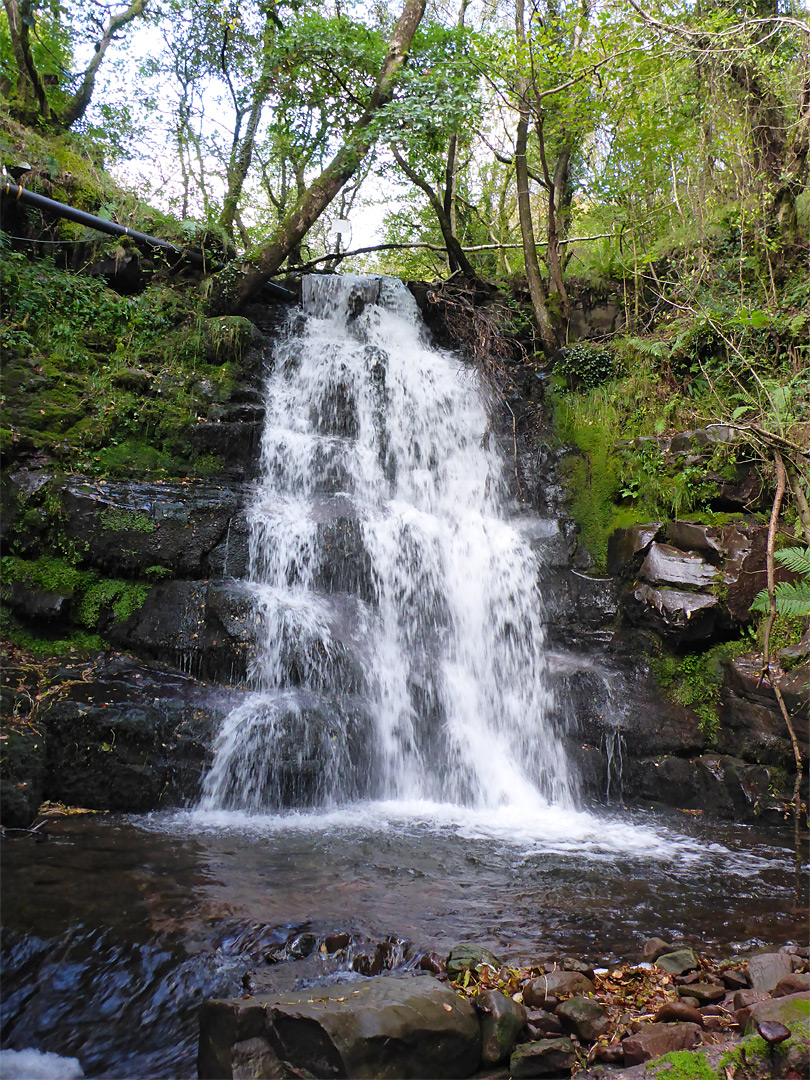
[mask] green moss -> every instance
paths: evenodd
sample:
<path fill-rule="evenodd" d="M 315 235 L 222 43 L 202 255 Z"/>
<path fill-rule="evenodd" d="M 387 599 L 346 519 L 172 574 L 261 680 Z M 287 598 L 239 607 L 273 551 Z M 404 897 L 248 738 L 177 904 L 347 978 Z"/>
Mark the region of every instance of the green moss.
<path fill-rule="evenodd" d="M 79 630 L 64 634 L 58 634 L 51 636 L 47 634 L 38 634 L 25 627 L 7 611 L 1 611 L 0 616 L 0 636 L 9 641 L 17 648 L 26 650 L 39 659 L 86 655 L 98 652 L 108 647 L 107 642 L 97 634 Z"/>
<path fill-rule="evenodd" d="M 0 572 L 3 584 L 9 584 L 15 581 L 22 582 L 45 591 L 71 595 L 82 592 L 94 578 L 93 572 L 80 570 L 66 559 L 52 556 L 43 556 L 35 560 L 26 560 L 16 556 L 4 556 L 0 562 Z"/>
<path fill-rule="evenodd" d="M 746 636 L 731 642 L 722 643 L 704 652 L 694 652 L 683 655 L 663 654 L 651 660 L 651 670 L 667 696 L 682 705 L 691 708 L 698 716 L 701 730 L 710 742 L 716 737 L 719 727 L 719 705 L 724 673 L 723 668 L 724 663 L 750 649 L 752 645 L 750 637 Z"/>
<path fill-rule="evenodd" d="M 100 516 L 100 522 L 103 529 L 116 532 L 132 531 L 144 533 L 150 533 L 156 530 L 156 525 L 152 518 L 142 512 L 128 510 L 121 508 L 111 508 L 105 510 Z"/>
<path fill-rule="evenodd" d="M 78 621 L 88 627 L 96 626 L 103 611 L 108 609 L 117 621 L 123 621 L 139 610 L 144 604 L 150 586 L 144 583 L 115 579 L 100 579 L 93 583 L 85 592 L 78 607 Z"/>
<path fill-rule="evenodd" d="M 47 257 L 32 261 L 11 252 L 0 262 L 0 285 L 4 294 L 5 316 L 0 322 L 0 343 L 4 366 L 4 412 L 8 418 L 4 444 L 9 455 L 38 449 L 73 470 L 123 476 L 155 473 L 169 476 L 209 475 L 223 464 L 206 454 L 198 464 L 189 431 L 232 393 L 237 381 L 233 361 L 253 328 L 245 319 L 222 319 L 220 346 L 214 348 L 204 333 L 198 294 L 190 290 L 176 290 L 157 282 L 138 296 L 122 297 L 107 288 L 101 280 L 60 270 Z"/>
<path fill-rule="evenodd" d="M 16 581 L 50 592 L 55 592 L 71 597 L 78 622 L 90 629 L 96 629 L 104 612 L 110 612 L 116 620 L 124 620 L 142 607 L 151 586 L 144 582 L 100 577 L 97 571 L 79 569 L 70 562 L 58 557 L 44 556 L 34 560 L 26 560 L 16 556 L 4 556 L 0 562 L 0 579 L 5 586 Z"/>
<path fill-rule="evenodd" d="M 670 1052 L 651 1064 L 650 1069 L 655 1069 L 655 1076 L 660 1080 L 720 1080 L 724 1074 L 710 1065 L 703 1053 L 685 1050 L 681 1051 Z"/>

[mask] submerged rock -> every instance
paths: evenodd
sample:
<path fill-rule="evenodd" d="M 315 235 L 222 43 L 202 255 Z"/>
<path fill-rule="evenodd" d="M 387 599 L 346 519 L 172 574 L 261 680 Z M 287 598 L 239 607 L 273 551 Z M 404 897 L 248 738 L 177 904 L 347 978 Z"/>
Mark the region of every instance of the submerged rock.
<path fill-rule="evenodd" d="M 429 975 L 388 975 L 325 987 L 313 987 L 275 999 L 263 997 L 206 1001 L 201 1011 L 198 1074 L 202 1080 L 221 1080 L 241 1076 L 282 1075 L 391 1080 L 425 1077 L 461 1078 L 470 1076 L 479 1065 L 481 1053 L 481 1031 L 473 1006 Z M 270 1068 L 286 1070 L 274 1074 Z"/>

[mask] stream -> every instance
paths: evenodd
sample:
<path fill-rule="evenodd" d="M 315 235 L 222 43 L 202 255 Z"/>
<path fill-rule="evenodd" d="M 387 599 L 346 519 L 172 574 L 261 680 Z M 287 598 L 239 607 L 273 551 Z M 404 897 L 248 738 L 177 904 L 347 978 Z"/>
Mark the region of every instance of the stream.
<path fill-rule="evenodd" d="M 373 945 L 389 936 L 412 943 L 414 952 L 434 950 L 444 956 L 460 940 L 475 940 L 510 962 L 570 954 L 603 964 L 636 956 L 646 936 L 681 939 L 724 955 L 760 945 L 804 940 L 806 913 L 795 899 L 790 836 L 751 827 L 706 824 L 682 814 L 554 814 L 528 824 L 434 805 L 371 804 L 329 814 L 247 818 L 244 814 L 163 813 L 137 820 L 100 815 L 70 817 L 49 824 L 47 840 L 28 836 L 3 840 L 3 1046 L 12 1049 L 32 1048 L 79 1060 L 85 1076 L 179 1080 L 196 1076 L 197 1007 L 204 997 L 241 995 L 247 971 L 279 991 L 323 977 L 347 977 L 351 956 L 326 967 L 318 950 L 310 958 L 268 965 L 267 950 L 305 933 L 318 939 L 343 931 Z"/>

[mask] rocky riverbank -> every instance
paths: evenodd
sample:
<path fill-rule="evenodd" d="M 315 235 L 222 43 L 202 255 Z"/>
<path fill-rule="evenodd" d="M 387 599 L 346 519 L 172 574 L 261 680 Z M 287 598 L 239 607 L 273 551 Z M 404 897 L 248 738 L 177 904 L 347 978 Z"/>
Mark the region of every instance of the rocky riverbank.
<path fill-rule="evenodd" d="M 776 1077 L 798 1080 L 810 1069 L 810 965 L 807 948 L 796 944 L 722 960 L 700 955 L 692 948 L 656 938 L 645 942 L 637 960 L 599 969 L 571 957 L 549 958 L 528 967 L 508 967 L 489 951 L 465 943 L 454 948 L 447 957 L 413 953 L 405 942 L 385 941 L 369 951 L 345 934 L 319 940 L 312 935 L 298 936 L 267 954 L 268 967 L 245 976 L 243 998 L 207 1001 L 201 1012 L 198 1069 L 202 1080 L 220 1080 L 224 1077 L 367 1077 L 504 1080 L 534 1077 L 658 1077 L 662 1080 L 735 1080 Z M 331 974 L 349 966 L 352 979 Z"/>

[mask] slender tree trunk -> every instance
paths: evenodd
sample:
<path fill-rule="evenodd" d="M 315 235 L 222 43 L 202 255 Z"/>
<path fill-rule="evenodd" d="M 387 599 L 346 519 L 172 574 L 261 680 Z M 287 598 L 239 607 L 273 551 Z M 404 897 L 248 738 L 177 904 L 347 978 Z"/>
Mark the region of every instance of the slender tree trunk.
<path fill-rule="evenodd" d="M 455 237 L 457 231 L 456 214 L 456 175 L 459 139 L 455 133 L 449 137 L 445 175 L 445 186 L 443 198 L 443 208 L 445 216 L 450 226 L 451 233 Z M 457 25 L 460 31 L 464 26 L 466 12 L 470 0 L 461 0 Z M 448 261 L 451 274 L 459 268 L 453 254 L 448 247 Z"/>
<path fill-rule="evenodd" d="M 425 193 L 436 216 L 446 245 L 449 263 L 462 271 L 465 276 L 471 279 L 476 279 L 476 274 L 456 237 L 442 201 L 427 181 L 411 168 L 408 163 L 396 148 L 393 148 L 394 157 L 402 170 L 415 185 Z"/>
<path fill-rule="evenodd" d="M 219 223 L 231 239 L 245 180 L 252 162 L 256 135 L 263 110 L 271 91 L 273 82 L 273 69 L 270 62 L 273 44 L 273 16 L 266 12 L 262 41 L 263 58 L 261 74 L 256 84 L 244 134 L 233 148 L 228 174 L 228 190 L 225 197 Z"/>
<path fill-rule="evenodd" d="M 30 38 L 31 0 L 23 0 L 22 6 L 17 0 L 4 0 L 12 46 L 17 72 L 17 97 L 20 105 L 16 111 L 21 119 L 29 122 L 36 117 L 44 121 L 50 120 L 50 109 L 44 86 L 34 63 L 30 48 Z"/>
<path fill-rule="evenodd" d="M 412 41 L 424 13 L 426 0 L 405 0 L 405 5 L 390 38 L 387 53 L 380 70 L 376 84 L 365 110 L 332 160 L 298 200 L 294 208 L 285 217 L 259 256 L 258 268 L 245 276 L 238 290 L 237 305 L 243 305 L 259 290 L 266 279 L 279 269 L 289 254 L 303 238 L 324 210 L 354 173 L 376 140 L 377 135 L 371 123 L 379 112 L 391 100 L 398 75 L 406 62 Z"/>
<path fill-rule="evenodd" d="M 537 253 L 529 193 L 529 179 L 526 152 L 529 122 L 529 107 L 521 104 L 516 136 L 515 159 L 518 210 L 527 282 L 533 310 L 539 330 L 544 351 L 549 355 L 556 351 L 558 345 L 547 303 L 547 295 L 542 279 Z"/>
<path fill-rule="evenodd" d="M 76 93 L 68 102 L 58 115 L 59 126 L 69 128 L 83 117 L 90 103 L 95 86 L 95 78 L 105 54 L 115 35 L 131 22 L 143 14 L 150 0 L 133 0 L 126 9 L 112 16 L 104 28 L 101 39 L 96 43 L 93 57 L 85 71 L 80 85 Z"/>
<path fill-rule="evenodd" d="M 514 159 L 515 163 L 518 211 L 528 287 L 533 310 L 539 330 L 544 351 L 550 356 L 558 346 L 547 304 L 547 295 L 542 279 L 538 258 L 531 209 L 527 155 L 527 146 L 530 114 L 529 99 L 529 80 L 521 73 L 515 88 L 518 100 L 518 119 Z M 524 12 L 524 0 L 516 0 L 515 19 L 516 38 L 521 50 L 525 51 L 526 43 Z"/>
<path fill-rule="evenodd" d="M 535 126 L 539 148 L 544 186 L 547 192 L 547 264 L 550 276 L 560 299 L 563 316 L 567 321 L 570 315 L 570 303 L 563 279 L 560 255 L 557 202 L 556 198 L 557 184 L 565 186 L 567 175 L 567 164 L 571 152 L 563 150 L 564 161 L 559 171 L 559 177 L 555 183 L 558 171 L 555 166 L 555 179 L 551 176 L 547 162 L 543 118 L 538 108 Z"/>

